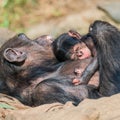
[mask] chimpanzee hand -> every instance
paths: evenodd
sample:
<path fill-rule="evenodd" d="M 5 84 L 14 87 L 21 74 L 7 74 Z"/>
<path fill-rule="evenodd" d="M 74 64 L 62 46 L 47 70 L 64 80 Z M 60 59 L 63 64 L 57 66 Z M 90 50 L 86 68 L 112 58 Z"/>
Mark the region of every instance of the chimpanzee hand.
<path fill-rule="evenodd" d="M 81 84 L 80 80 L 76 78 L 75 77 L 72 81 L 72 82 L 74 85 L 78 85 Z"/>
<path fill-rule="evenodd" d="M 82 81 L 82 77 L 78 78 L 79 77 L 74 77 L 76 78 L 73 78 L 72 82 L 74 85 L 87 84 L 89 83 L 86 83 L 83 79 Z"/>
<path fill-rule="evenodd" d="M 83 84 L 87 84 L 85 80 L 84 81 L 84 76 L 81 76 L 83 72 L 83 69 L 79 67 L 76 67 L 74 71 L 74 72 L 76 76 L 77 77 L 73 78 L 72 83 L 75 85 Z"/>
<path fill-rule="evenodd" d="M 84 71 L 81 71 L 83 70 L 79 68 L 75 68 L 75 71 L 74 71 L 78 78 L 79 79 L 74 78 L 76 79 L 73 79 L 72 83 L 76 85 L 81 84 L 88 84 L 88 82 L 89 82 L 91 78 L 97 70 L 98 68 L 98 64 L 97 57 L 95 57 L 91 60 L 90 64 L 86 67 Z"/>

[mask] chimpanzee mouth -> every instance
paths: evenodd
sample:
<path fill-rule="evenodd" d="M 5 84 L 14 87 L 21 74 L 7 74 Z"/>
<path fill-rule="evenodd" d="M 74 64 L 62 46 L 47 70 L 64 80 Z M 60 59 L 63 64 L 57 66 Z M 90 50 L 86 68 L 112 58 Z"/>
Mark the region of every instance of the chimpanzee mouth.
<path fill-rule="evenodd" d="M 83 56 L 83 52 L 79 52 L 81 53 L 77 54 L 78 59 L 79 58 Z"/>

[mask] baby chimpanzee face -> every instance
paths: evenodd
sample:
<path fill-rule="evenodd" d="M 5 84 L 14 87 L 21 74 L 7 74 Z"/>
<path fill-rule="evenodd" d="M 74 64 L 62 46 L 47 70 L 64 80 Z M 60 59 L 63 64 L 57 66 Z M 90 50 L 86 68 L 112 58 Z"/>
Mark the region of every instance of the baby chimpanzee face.
<path fill-rule="evenodd" d="M 70 51 L 71 56 L 70 57 L 71 60 L 79 60 L 89 58 L 91 56 L 91 52 L 85 44 L 86 43 L 81 42 L 77 44 L 72 47 Z"/>
<path fill-rule="evenodd" d="M 76 60 L 83 59 L 87 58 L 91 56 L 91 53 L 89 49 L 84 42 L 81 41 L 81 36 L 78 32 L 71 30 L 67 33 L 64 33 L 60 35 L 60 36 L 56 38 L 52 45 L 53 45 L 53 50 L 54 54 L 56 57 L 60 62 L 68 60 Z"/>

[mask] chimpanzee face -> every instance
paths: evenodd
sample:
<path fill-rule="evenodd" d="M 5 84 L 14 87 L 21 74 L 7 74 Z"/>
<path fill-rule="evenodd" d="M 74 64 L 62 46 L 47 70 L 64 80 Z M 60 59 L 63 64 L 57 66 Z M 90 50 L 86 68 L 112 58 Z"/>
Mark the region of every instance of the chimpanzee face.
<path fill-rule="evenodd" d="M 71 48 L 68 54 L 72 55 L 70 57 L 71 60 L 79 60 L 83 59 L 88 58 L 91 56 L 91 52 L 85 44 L 86 43 L 81 42 L 77 44 L 72 47 L 72 50 Z"/>
<path fill-rule="evenodd" d="M 1 50 L 4 60 L 8 62 L 13 64 L 18 65 L 18 63 L 24 63 L 21 65 L 26 66 L 34 63 L 35 64 L 40 64 L 38 63 L 42 61 L 40 60 L 43 60 L 45 53 L 48 57 L 50 53 L 50 51 L 48 52 L 47 50 L 51 48 L 50 46 L 51 42 L 51 37 L 50 37 L 46 35 L 40 37 L 34 40 L 30 40 L 25 34 L 20 34 L 15 37 L 11 39 L 7 42 L 5 43 L 1 49 Z M 47 59 L 46 57 L 45 59 Z"/>

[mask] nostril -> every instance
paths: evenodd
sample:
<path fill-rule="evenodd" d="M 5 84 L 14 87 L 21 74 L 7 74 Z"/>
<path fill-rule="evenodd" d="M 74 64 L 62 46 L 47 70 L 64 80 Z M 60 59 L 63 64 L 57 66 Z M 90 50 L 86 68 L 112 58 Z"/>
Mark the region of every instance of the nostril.
<path fill-rule="evenodd" d="M 83 52 L 81 51 L 80 50 L 80 54 L 83 55 Z"/>

